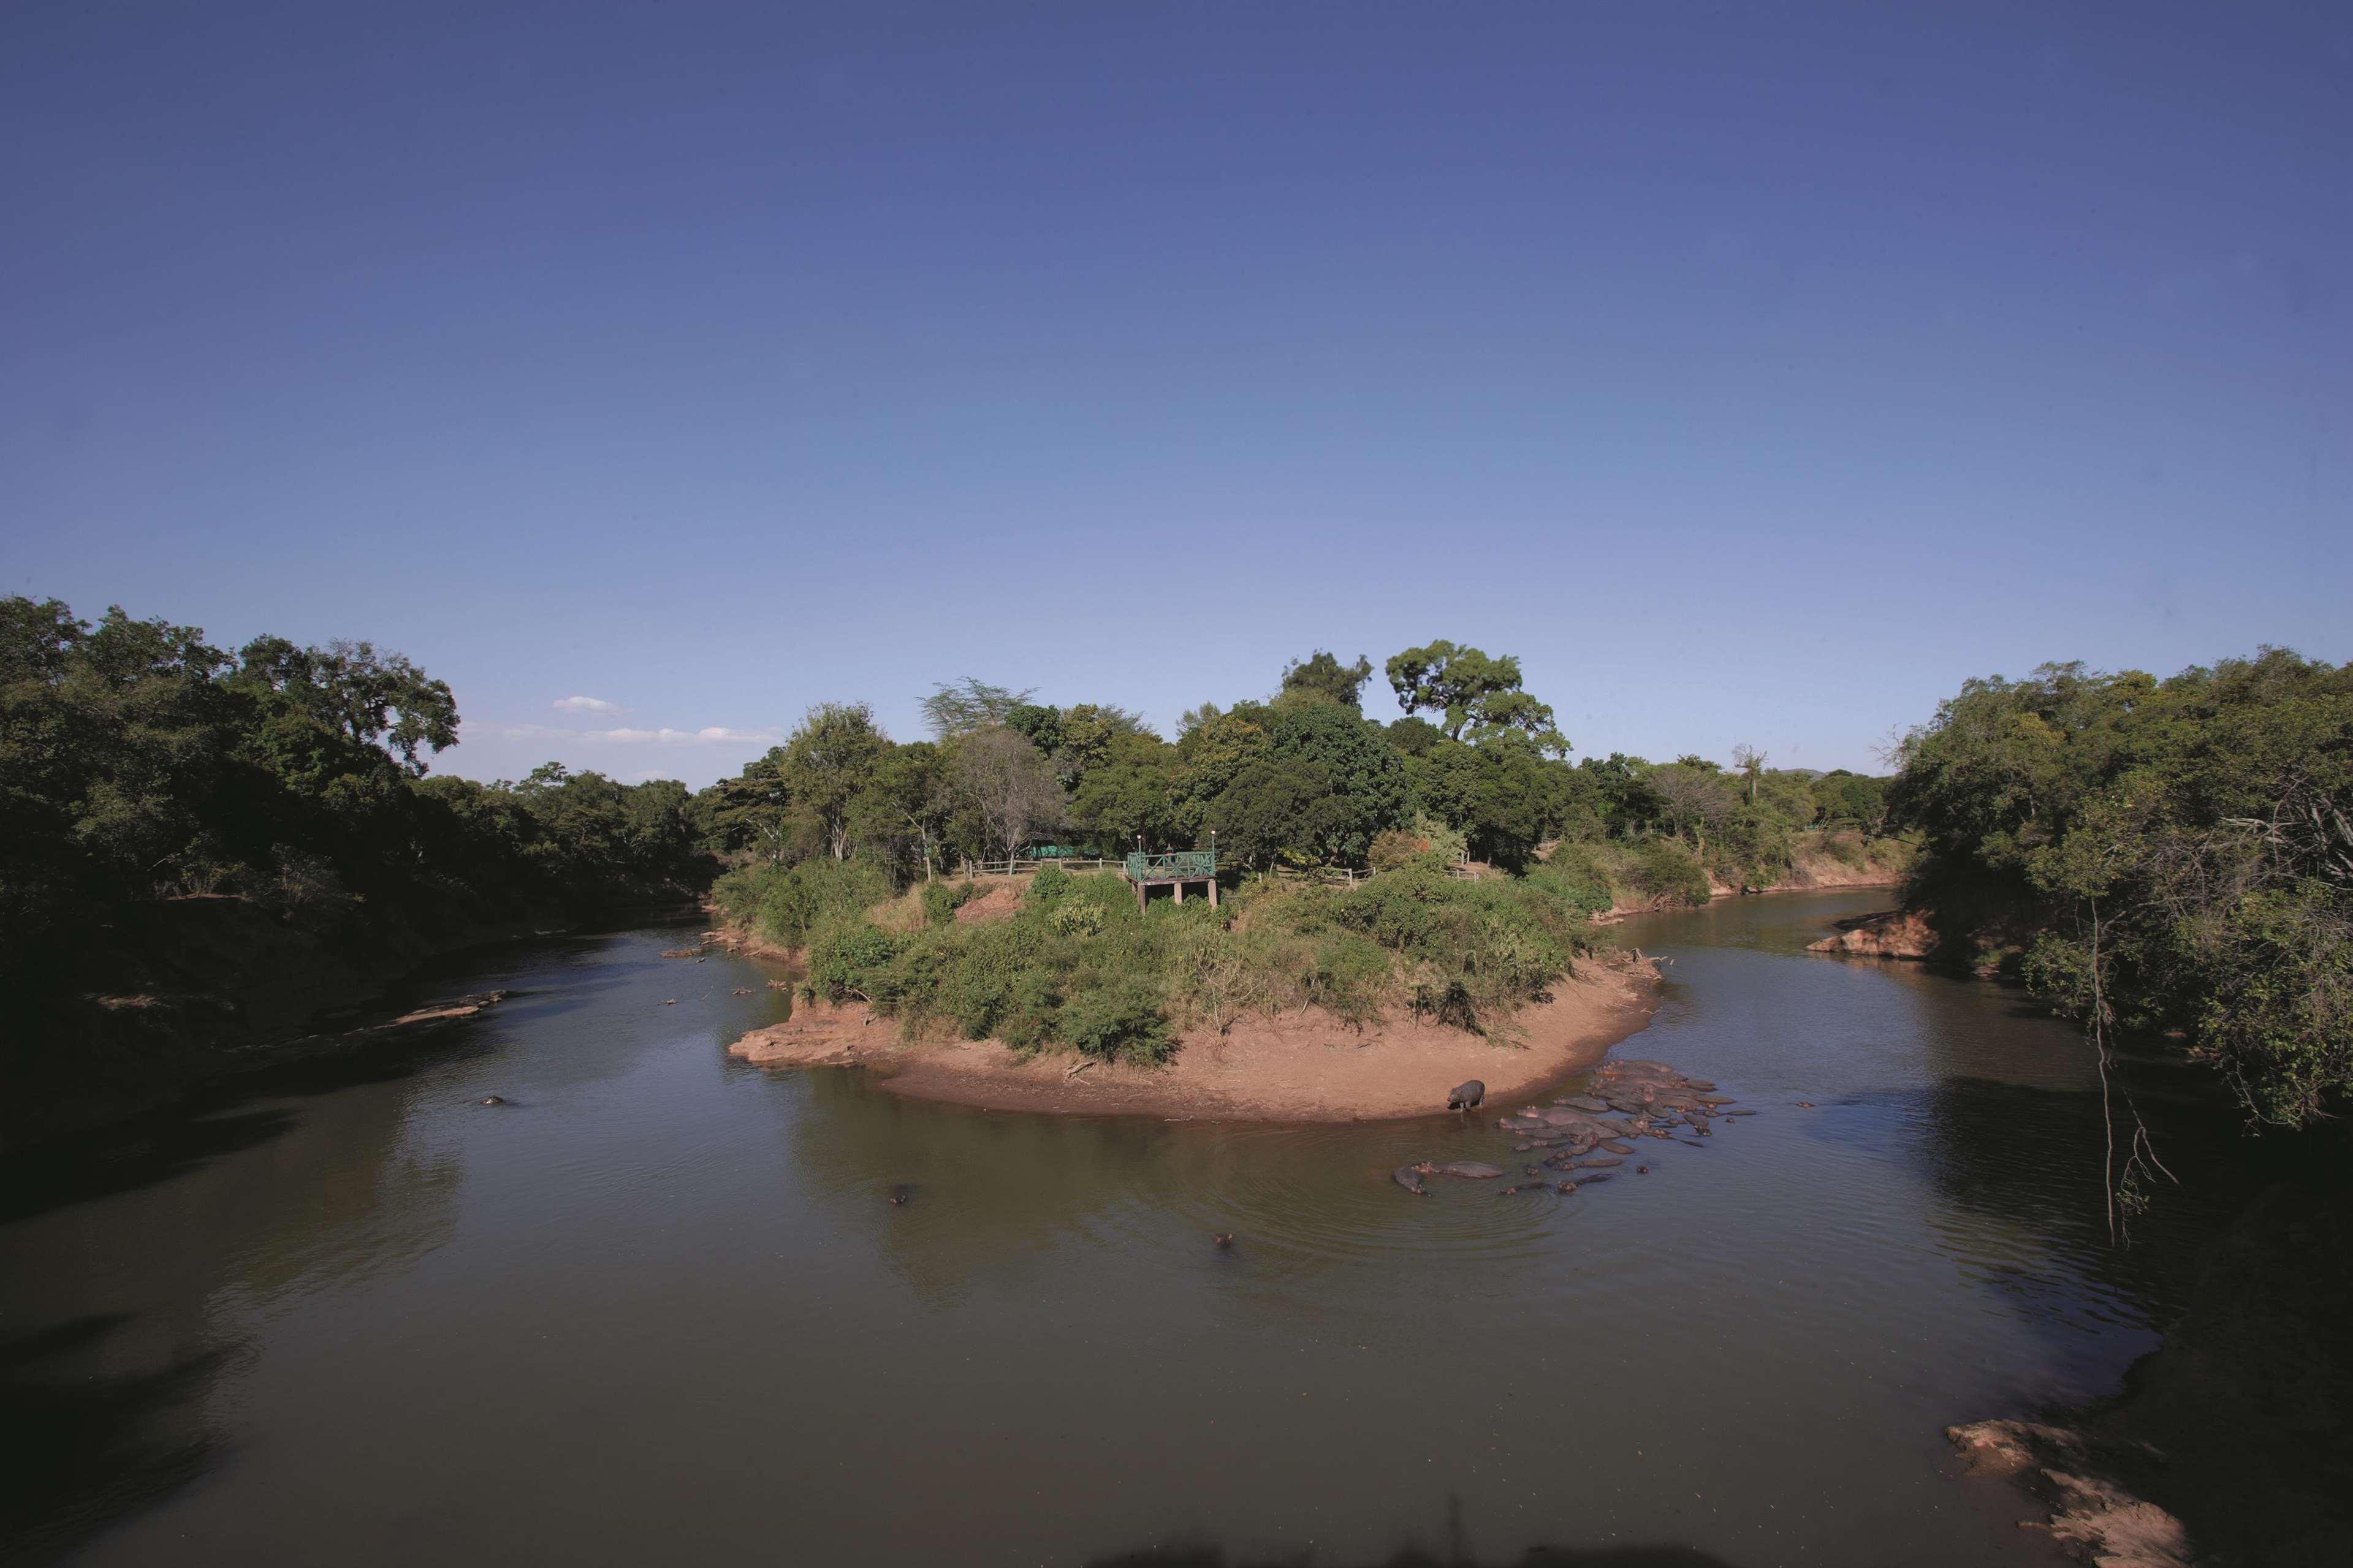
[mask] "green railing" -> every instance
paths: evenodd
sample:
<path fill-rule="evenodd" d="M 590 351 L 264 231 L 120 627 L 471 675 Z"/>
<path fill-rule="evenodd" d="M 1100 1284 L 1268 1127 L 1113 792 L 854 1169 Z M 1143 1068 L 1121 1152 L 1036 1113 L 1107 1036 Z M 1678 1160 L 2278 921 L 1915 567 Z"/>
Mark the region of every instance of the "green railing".
<path fill-rule="evenodd" d="M 1131 853 L 1125 858 L 1125 875 L 1133 881 L 1202 879 L 1214 878 L 1216 871 L 1216 854 L 1214 849 L 1196 849 L 1163 854 Z"/>

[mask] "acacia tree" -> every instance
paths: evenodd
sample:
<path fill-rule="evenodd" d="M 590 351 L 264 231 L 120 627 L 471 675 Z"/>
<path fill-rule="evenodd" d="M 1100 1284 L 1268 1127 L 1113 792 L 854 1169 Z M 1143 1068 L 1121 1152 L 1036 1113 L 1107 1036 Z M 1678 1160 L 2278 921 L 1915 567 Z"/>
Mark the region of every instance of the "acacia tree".
<path fill-rule="evenodd" d="M 1442 713 L 1447 738 L 1473 740 L 1509 730 L 1525 735 L 1540 751 L 1564 756 L 1571 745 L 1556 726 L 1553 710 L 1523 689 L 1520 666 L 1514 656 L 1487 656 L 1482 650 L 1440 639 L 1422 647 L 1407 649 L 1388 660 L 1385 671 L 1404 711 L 1431 710 Z"/>
<path fill-rule="evenodd" d="M 921 705 L 935 735 L 944 742 L 992 726 L 1005 725 L 1017 710 L 1030 706 L 1031 688 L 1018 691 L 967 677 L 959 681 L 939 683 Z"/>
<path fill-rule="evenodd" d="M 1036 828 L 1060 824 L 1063 801 L 1061 787 L 1047 760 L 1025 737 L 1003 726 L 991 726 L 963 736 L 953 745 L 952 764 L 957 787 L 979 815 L 987 841 L 1003 851 L 1008 861 Z"/>

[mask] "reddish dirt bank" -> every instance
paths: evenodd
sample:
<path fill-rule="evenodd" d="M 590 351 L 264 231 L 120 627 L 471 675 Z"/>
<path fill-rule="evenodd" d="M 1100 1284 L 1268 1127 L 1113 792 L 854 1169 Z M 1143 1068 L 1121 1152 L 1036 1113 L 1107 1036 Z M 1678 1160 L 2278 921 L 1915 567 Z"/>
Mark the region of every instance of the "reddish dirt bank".
<path fill-rule="evenodd" d="M 1058 1052 L 1024 1058 L 996 1041 L 904 1045 L 894 1024 L 859 1006 L 805 1006 L 787 1023 L 752 1032 L 729 1047 L 733 1053 L 764 1067 L 863 1066 L 892 1092 L 1002 1110 L 1244 1121 L 1331 1121 L 1407 1118 L 1442 1110 L 1447 1089 L 1468 1079 L 1483 1079 L 1491 1105 L 1527 1097 L 1599 1064 L 1610 1046 L 1644 1027 L 1656 1006 L 1655 973 L 1647 963 L 1618 967 L 1588 963 L 1577 978 L 1557 983 L 1551 1001 L 1525 1007 L 1493 1039 L 1411 1020 L 1388 1020 L 1356 1029 L 1317 1011 L 1238 1019 L 1223 1035 L 1208 1029 L 1185 1036 L 1175 1061 L 1158 1069 L 1093 1062 Z"/>

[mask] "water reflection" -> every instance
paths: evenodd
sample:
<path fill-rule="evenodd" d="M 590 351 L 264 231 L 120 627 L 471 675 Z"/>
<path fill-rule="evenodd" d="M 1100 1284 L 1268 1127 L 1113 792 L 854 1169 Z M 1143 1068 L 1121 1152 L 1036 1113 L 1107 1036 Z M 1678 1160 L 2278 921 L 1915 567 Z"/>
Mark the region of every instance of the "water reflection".
<path fill-rule="evenodd" d="M 104 1372 L 107 1343 L 129 1321 L 124 1314 L 90 1314 L 0 1341 L 0 1550 L 9 1560 L 31 1562 L 49 1557 L 109 1518 L 136 1510 L 200 1475 L 211 1459 L 216 1439 L 186 1416 L 206 1386 L 230 1353 L 220 1347 L 147 1364 L 134 1372 Z"/>
<path fill-rule="evenodd" d="M 1636 926 L 1677 979 L 1635 1053 L 1712 1078 L 1756 1112 L 1567 1198 L 1459 1181 L 1411 1200 L 1387 1179 L 1408 1158 L 1512 1158 L 1493 1127 L 1451 1118 L 1372 1126 L 1266 1127 L 997 1114 L 897 1098 L 857 1072 L 762 1073 L 724 1056 L 727 1040 L 784 1010 L 753 965 L 660 960 L 674 931 L 522 951 L 438 987 L 525 992 L 432 1050 L 260 1094 L 56 1170 L 0 1231 L 8 1328 L 29 1340 L 11 1370 L 37 1419 L 82 1432 L 45 1473 L 60 1510 L 9 1527 L 26 1551 L 111 1522 L 77 1550 L 90 1563 L 303 1558 L 328 1542 L 343 1561 L 790 1557 L 884 1563 L 991 1560 L 1119 1563 L 1630 1563 L 2019 1562 L 2031 1550 L 2005 1518 L 1981 1519 L 1944 1465 L 1940 1426 L 2061 1386 L 2110 1384 L 2169 1301 L 2195 1224 L 2154 1227 L 2147 1252 L 2109 1252 L 2083 1145 L 2097 1088 L 2070 1035 L 1989 988 L 1802 955 L 1803 942 L 1865 900 L 1750 900 Z M 1430 1499 L 1459 1500 L 1434 1532 Z"/>

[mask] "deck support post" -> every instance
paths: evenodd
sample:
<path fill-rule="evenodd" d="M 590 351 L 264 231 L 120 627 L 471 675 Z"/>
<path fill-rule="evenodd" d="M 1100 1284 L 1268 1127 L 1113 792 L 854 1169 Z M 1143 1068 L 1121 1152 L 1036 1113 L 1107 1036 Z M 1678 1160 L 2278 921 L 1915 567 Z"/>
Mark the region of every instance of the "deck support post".
<path fill-rule="evenodd" d="M 1219 907 L 1219 889 L 1217 881 L 1213 877 L 1208 882 L 1208 897 L 1210 908 L 1214 910 Z"/>

